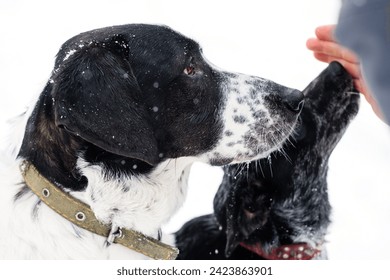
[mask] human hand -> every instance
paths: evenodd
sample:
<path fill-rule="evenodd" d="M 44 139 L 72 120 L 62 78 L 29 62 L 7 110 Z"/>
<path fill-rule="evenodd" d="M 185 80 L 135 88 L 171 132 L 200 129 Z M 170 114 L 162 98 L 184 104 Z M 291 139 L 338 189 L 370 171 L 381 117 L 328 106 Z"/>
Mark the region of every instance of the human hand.
<path fill-rule="evenodd" d="M 383 117 L 377 104 L 366 84 L 361 73 L 361 66 L 358 57 L 350 50 L 340 45 L 334 37 L 333 33 L 336 26 L 334 25 L 326 25 L 324 26 L 320 26 L 316 28 L 315 33 L 317 38 L 311 38 L 307 40 L 306 45 L 309 50 L 313 51 L 314 57 L 320 61 L 328 63 L 334 61 L 338 61 L 349 72 L 353 79 L 355 88 L 364 95 L 366 99 L 373 109 L 377 116 L 383 119 Z"/>

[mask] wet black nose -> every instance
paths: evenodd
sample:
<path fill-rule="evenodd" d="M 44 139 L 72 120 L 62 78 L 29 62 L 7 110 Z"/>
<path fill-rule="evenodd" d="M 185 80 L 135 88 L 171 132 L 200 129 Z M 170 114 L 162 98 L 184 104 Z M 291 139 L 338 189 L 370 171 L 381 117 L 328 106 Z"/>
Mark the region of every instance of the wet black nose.
<path fill-rule="evenodd" d="M 336 61 L 334 61 L 330 63 L 328 68 L 331 74 L 336 77 L 337 76 L 345 75 L 346 71 L 342 65 Z"/>
<path fill-rule="evenodd" d="M 290 90 L 286 90 L 281 93 L 284 105 L 291 111 L 295 113 L 299 113 L 302 110 L 304 102 L 304 96 L 301 91 L 294 89 L 288 89 Z"/>

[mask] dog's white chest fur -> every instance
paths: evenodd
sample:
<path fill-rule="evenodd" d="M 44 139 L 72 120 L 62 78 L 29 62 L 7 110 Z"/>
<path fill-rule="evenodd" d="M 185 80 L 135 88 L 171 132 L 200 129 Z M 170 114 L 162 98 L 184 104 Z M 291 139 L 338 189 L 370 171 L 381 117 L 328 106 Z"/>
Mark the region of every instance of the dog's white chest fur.
<path fill-rule="evenodd" d="M 147 235 L 155 237 L 161 225 L 166 222 L 181 205 L 186 195 L 188 175 L 192 160 L 187 158 L 168 160 L 160 164 L 156 169 L 149 174 L 145 175 L 138 175 L 133 177 L 123 176 L 115 178 L 104 173 L 103 169 L 96 165 L 90 165 L 79 159 L 78 165 L 82 174 L 88 178 L 88 186 L 85 193 L 82 193 L 80 198 L 90 205 L 97 218 L 101 221 L 107 224 L 112 224 L 119 227 L 130 228 L 142 232 Z"/>
<path fill-rule="evenodd" d="M 7 168 L 9 181 L 0 187 L 1 211 L 8 214 L 10 209 L 14 209 L 12 215 L 1 215 L 4 220 L 0 222 L 0 258 L 13 259 L 141 259 L 147 257 L 116 244 L 106 247 L 104 238 L 77 227 L 63 218 L 45 205 L 32 192 L 27 192 L 15 200 L 17 194 L 24 185 L 17 186 L 22 180 L 17 162 L 11 167 Z M 99 220 L 105 223 L 140 231 L 156 239 L 161 225 L 166 222 L 181 205 L 186 195 L 188 174 L 193 160 L 185 158 L 183 159 L 169 160 L 159 166 L 152 173 L 145 177 L 108 179 L 107 174 L 103 174 L 102 169 L 96 166 L 86 166 L 85 162 L 79 159 L 79 166 L 89 182 L 86 191 L 71 194 L 89 204 Z M 173 245 L 173 239 L 168 235 L 162 235 L 162 241 Z M 186 167 L 177 170 L 175 166 Z"/>

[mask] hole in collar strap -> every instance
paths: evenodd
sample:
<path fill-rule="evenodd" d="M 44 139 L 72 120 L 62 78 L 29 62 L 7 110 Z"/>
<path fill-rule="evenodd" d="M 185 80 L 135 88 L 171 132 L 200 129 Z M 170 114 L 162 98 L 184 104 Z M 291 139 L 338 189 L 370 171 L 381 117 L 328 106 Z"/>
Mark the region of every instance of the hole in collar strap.
<path fill-rule="evenodd" d="M 43 188 L 45 189 L 42 189 L 42 195 L 47 198 L 48 197 L 50 196 L 50 192 L 47 188 Z"/>
<path fill-rule="evenodd" d="M 82 212 L 77 212 L 75 216 L 75 218 L 79 221 L 84 221 L 86 219 L 86 215 Z"/>

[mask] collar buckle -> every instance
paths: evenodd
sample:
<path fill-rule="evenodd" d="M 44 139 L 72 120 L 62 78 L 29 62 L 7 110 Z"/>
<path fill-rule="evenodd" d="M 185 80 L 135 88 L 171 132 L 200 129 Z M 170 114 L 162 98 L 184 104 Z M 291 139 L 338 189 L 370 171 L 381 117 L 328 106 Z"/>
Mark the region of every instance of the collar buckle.
<path fill-rule="evenodd" d="M 120 238 L 123 236 L 123 233 L 121 228 L 117 226 L 112 226 L 112 227 L 108 236 L 105 243 L 106 247 L 108 247 L 114 243 L 115 243 L 115 239 Z"/>

